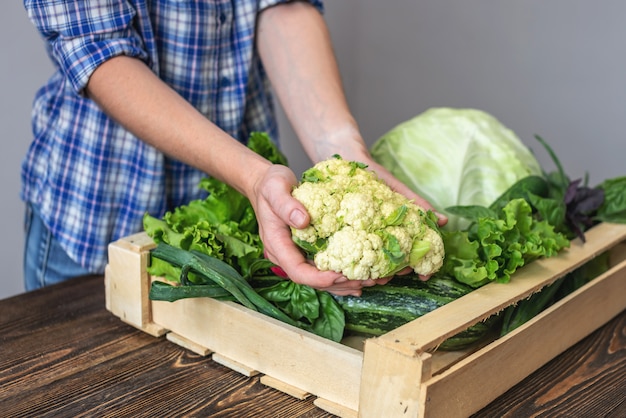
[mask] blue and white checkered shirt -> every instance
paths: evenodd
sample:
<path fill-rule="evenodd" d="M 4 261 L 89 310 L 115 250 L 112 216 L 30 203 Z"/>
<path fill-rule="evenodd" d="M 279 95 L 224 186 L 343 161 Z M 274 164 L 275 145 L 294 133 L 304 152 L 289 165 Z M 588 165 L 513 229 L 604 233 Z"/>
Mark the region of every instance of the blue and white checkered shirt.
<path fill-rule="evenodd" d="M 103 273 L 106 262 L 107 243 L 142 229 L 142 219 L 145 212 L 159 217 L 166 211 L 204 195 L 198 184 L 204 173 L 169 158 L 136 138 L 104 114 L 96 105 L 82 94 L 90 76 L 100 64 L 114 56 L 125 55 L 140 58 L 162 79 L 224 131 L 244 142 L 251 131 L 264 131 L 277 139 L 277 128 L 267 79 L 255 50 L 254 37 L 257 12 L 282 0 L 228 0 L 204 1 L 182 0 L 99 0 L 81 1 L 59 0 L 25 0 L 24 4 L 31 20 L 44 38 L 56 71 L 35 97 L 32 119 L 33 140 L 22 166 L 22 198 L 36 207 L 44 222 L 72 259 L 91 271 Z M 310 0 L 322 12 L 322 1 Z"/>

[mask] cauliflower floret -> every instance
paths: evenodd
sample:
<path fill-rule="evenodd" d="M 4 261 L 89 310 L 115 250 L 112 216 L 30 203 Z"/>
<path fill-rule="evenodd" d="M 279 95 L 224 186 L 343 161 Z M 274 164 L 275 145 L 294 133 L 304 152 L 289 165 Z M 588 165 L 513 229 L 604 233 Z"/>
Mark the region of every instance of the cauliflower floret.
<path fill-rule="evenodd" d="M 379 229 L 382 225 L 382 219 L 380 214 L 376 209 L 377 205 L 374 196 L 370 194 L 361 192 L 349 192 L 344 195 L 341 201 L 339 210 L 336 214 L 337 217 L 342 219 L 343 223 L 348 226 L 353 226 L 356 228 L 365 230 L 372 229 Z"/>
<path fill-rule="evenodd" d="M 333 234 L 339 227 L 336 214 L 340 208 L 341 200 L 341 195 L 333 193 L 329 188 L 318 187 L 315 183 L 302 183 L 300 186 L 293 190 L 292 195 L 302 203 L 306 208 L 311 218 L 310 226 L 312 226 L 316 232 L 316 237 L 309 236 L 311 233 L 302 234 L 310 237 L 304 238 L 300 235 L 299 238 L 309 242 L 314 242 L 319 237 L 326 238 Z"/>
<path fill-rule="evenodd" d="M 349 162 L 340 158 L 331 158 L 315 165 L 312 170 L 319 175 L 321 182 L 326 183 L 328 188 L 334 191 L 340 192 L 341 195 L 351 191 L 363 191 L 363 188 L 377 187 L 380 181 L 374 172 L 364 169 L 365 165 L 354 162 Z"/>
<path fill-rule="evenodd" d="M 410 251 L 411 251 L 415 237 L 415 236 L 410 233 L 410 231 L 402 226 L 390 226 L 385 228 L 385 232 L 386 232 L 394 236 L 397 240 L 401 251 L 406 254 L 406 259 L 408 259 Z"/>
<path fill-rule="evenodd" d="M 292 229 L 292 237 L 304 241 L 311 243 L 315 243 L 317 241 L 318 237 L 317 231 L 314 227 L 310 225 L 305 228 L 301 229 Z"/>
<path fill-rule="evenodd" d="M 322 270 L 330 270 L 340 272 L 348 278 L 355 280 L 366 280 L 370 278 L 380 278 L 380 273 L 389 268 L 389 264 L 381 263 L 380 257 L 380 253 L 383 243 L 382 238 L 378 235 L 373 233 L 369 233 L 364 230 L 346 226 L 329 238 L 327 247 L 315 255 L 314 260 L 317 267 Z"/>
<path fill-rule="evenodd" d="M 430 229 L 424 220 L 427 215 L 425 211 L 421 208 L 415 205 L 411 205 L 403 220 L 402 226 L 407 229 L 412 236 L 419 237 L 423 235 L 426 230 Z"/>
<path fill-rule="evenodd" d="M 442 267 L 445 255 L 444 244 L 440 235 L 435 231 L 429 228 L 427 228 L 422 239 L 428 242 L 431 249 L 412 266 L 416 273 L 427 276 L 435 273 Z"/>
<path fill-rule="evenodd" d="M 427 222 L 428 213 L 404 196 L 388 187 L 374 172 L 366 170 L 366 166 L 360 163 L 346 161 L 336 157 L 319 163 L 303 173 L 301 184 L 293 190 L 293 196 L 304 204 L 311 217 L 310 226 L 301 230 L 291 229 L 294 240 L 307 252 L 320 270 L 330 270 L 340 272 L 352 280 L 373 279 L 390 276 L 410 265 L 419 274 L 431 274 L 443 264 L 443 243 L 438 232 L 430 227 Z M 310 246 L 302 245 L 304 241 L 316 245 Z"/>

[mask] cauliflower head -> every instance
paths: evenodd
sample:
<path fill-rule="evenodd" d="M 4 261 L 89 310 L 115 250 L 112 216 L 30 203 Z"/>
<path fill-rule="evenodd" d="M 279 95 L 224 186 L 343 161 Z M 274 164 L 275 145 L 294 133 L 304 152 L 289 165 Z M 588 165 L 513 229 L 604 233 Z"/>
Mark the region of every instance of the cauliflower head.
<path fill-rule="evenodd" d="M 292 191 L 292 195 L 304 205 L 312 219 L 309 226 L 303 229 L 292 228 L 292 238 L 313 260 L 319 269 L 339 272 L 351 280 L 375 279 L 390 276 L 409 266 L 418 274 L 431 275 L 442 267 L 444 256 L 444 245 L 438 229 L 436 216 L 391 188 L 363 163 L 348 161 L 336 156 L 317 164 L 303 173 L 300 184 Z"/>

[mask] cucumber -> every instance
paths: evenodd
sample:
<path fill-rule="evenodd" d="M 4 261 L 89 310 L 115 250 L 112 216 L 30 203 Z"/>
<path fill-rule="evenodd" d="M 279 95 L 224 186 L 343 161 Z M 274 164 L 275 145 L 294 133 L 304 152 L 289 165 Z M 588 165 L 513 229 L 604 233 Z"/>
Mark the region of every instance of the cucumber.
<path fill-rule="evenodd" d="M 334 296 L 345 313 L 345 327 L 346 331 L 373 336 L 379 336 L 411 321 L 453 300 L 448 297 L 435 295 L 424 289 L 398 285 L 388 283 L 387 285 L 363 288 L 361 297 L 349 296 Z"/>
<path fill-rule="evenodd" d="M 363 288 L 361 297 L 349 296 L 333 296 L 345 313 L 345 329 L 348 334 L 356 334 L 368 337 L 380 336 L 444 305 L 468 293 L 474 289 L 451 278 L 435 276 L 426 281 L 422 281 L 415 275 L 395 276 L 392 281 L 385 285 Z M 488 319 L 487 321 L 478 323 L 443 342 L 438 348 L 444 350 L 459 350 L 477 342 L 487 335 L 494 326 L 494 320 Z"/>
<path fill-rule="evenodd" d="M 442 276 L 434 276 L 426 281 L 422 280 L 415 274 L 406 274 L 408 275 L 395 276 L 391 282 L 395 285 L 412 287 L 425 290 L 434 295 L 447 297 L 455 299 L 471 292 L 473 288 L 453 278 Z"/>
<path fill-rule="evenodd" d="M 483 322 L 478 322 L 467 329 L 445 340 L 438 348 L 445 351 L 452 351 L 466 348 L 478 342 L 490 334 L 493 329 L 501 322 L 498 316 L 493 316 L 488 318 Z"/>

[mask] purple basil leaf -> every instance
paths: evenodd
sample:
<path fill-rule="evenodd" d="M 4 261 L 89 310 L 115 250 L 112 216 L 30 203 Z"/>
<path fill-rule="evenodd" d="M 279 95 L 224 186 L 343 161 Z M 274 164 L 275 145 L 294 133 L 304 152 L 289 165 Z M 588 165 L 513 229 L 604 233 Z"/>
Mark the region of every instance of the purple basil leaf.
<path fill-rule="evenodd" d="M 581 179 L 576 179 L 578 180 L 571 181 L 568 186 L 564 196 L 564 202 L 568 205 L 576 198 L 578 187 L 581 181 Z"/>
<path fill-rule="evenodd" d="M 585 187 L 579 189 L 574 202 L 574 211 L 577 213 L 581 213 L 590 214 L 596 211 L 601 206 L 604 201 L 604 194 L 603 190 L 599 189 L 593 189 Z"/>

